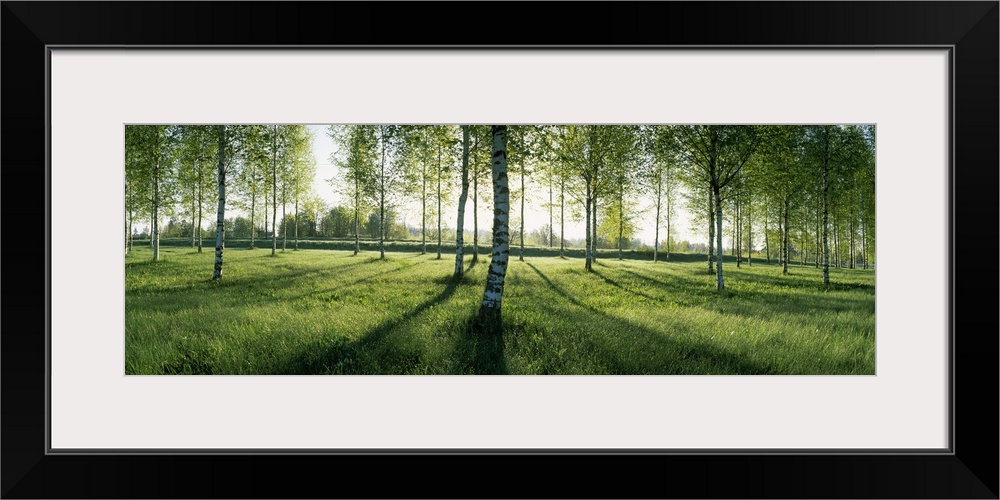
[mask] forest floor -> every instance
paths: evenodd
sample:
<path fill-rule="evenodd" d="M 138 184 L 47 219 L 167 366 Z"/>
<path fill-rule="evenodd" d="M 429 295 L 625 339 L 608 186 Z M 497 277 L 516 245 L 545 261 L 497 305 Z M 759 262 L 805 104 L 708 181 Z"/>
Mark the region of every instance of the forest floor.
<path fill-rule="evenodd" d="M 161 260 L 153 264 L 149 247 L 136 247 L 125 257 L 125 373 L 133 374 L 687 374 L 875 374 L 875 273 L 871 270 L 830 268 L 832 285 L 823 287 L 820 268 L 792 265 L 785 277 L 777 264 L 724 262 L 726 291 L 715 291 L 715 275 L 708 273 L 705 256 L 673 254 L 670 261 L 618 260 L 614 252 L 603 253 L 589 274 L 580 258 L 529 256 L 521 263 L 513 247 L 503 297 L 503 335 L 476 334 L 471 325 L 482 297 L 490 255 L 482 253 L 474 266 L 467 254 L 465 278 L 453 280 L 454 254 L 392 252 L 382 261 L 370 250 L 353 257 L 350 252 L 312 249 L 288 250 L 272 257 L 269 249 L 226 248 L 223 280 L 212 282 L 213 248 L 200 253 L 186 247 L 161 247 Z"/>

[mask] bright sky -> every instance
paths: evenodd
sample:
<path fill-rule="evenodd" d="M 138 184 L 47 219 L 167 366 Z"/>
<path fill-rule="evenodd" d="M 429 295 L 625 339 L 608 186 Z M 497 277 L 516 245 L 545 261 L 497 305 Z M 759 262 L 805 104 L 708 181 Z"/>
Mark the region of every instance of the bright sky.
<path fill-rule="evenodd" d="M 340 198 L 328 180 L 334 179 L 339 181 L 340 175 L 337 168 L 329 161 L 335 147 L 333 141 L 327 134 L 328 125 L 309 125 L 314 137 L 313 152 L 318 166 L 314 187 L 317 194 L 332 207 L 340 203 Z M 549 214 L 544 204 L 548 202 L 548 185 L 533 185 L 530 175 L 526 182 L 528 194 L 525 205 L 525 230 L 527 235 L 549 223 Z M 688 229 L 688 214 L 679 208 L 671 227 L 675 241 L 689 240 L 695 243 L 707 238 L 699 234 L 691 235 Z M 579 239 L 584 237 L 585 225 L 583 221 L 571 222 L 569 214 L 570 203 L 578 203 L 567 195 L 566 204 L 567 211 L 565 235 L 566 239 Z M 650 245 L 654 238 L 654 211 L 649 209 L 639 220 L 640 231 L 637 237 Z M 492 226 L 492 203 L 486 203 L 480 197 L 479 208 L 479 230 L 490 230 Z M 453 228 L 457 220 L 457 201 L 442 206 L 445 215 L 444 224 Z M 470 186 L 470 196 L 466 211 L 465 229 L 470 232 L 473 228 Z M 479 190 L 482 197 L 483 191 L 492 194 L 492 181 L 480 178 Z M 520 209 L 520 198 L 512 201 L 512 218 L 516 223 Z M 418 199 L 407 204 L 409 214 L 419 214 L 420 206 Z M 511 175 L 509 179 L 511 189 L 518 189 L 520 185 L 519 176 Z M 559 235 L 559 213 L 557 208 L 553 216 L 555 234 Z M 639 210 L 651 206 L 651 200 L 641 198 L 638 204 Z M 407 218 L 406 223 L 412 226 L 419 225 L 419 215 L 414 218 Z M 660 239 L 665 239 L 665 222 L 661 217 Z M 558 190 L 553 194 L 553 201 L 558 204 Z M 460 185 L 460 178 L 456 173 L 456 185 Z M 452 196 L 456 201 L 458 196 Z"/>

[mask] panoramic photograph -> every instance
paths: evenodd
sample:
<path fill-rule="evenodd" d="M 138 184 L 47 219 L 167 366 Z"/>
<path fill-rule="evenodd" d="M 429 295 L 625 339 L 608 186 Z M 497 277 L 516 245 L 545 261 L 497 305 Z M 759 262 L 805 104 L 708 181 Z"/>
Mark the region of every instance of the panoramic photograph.
<path fill-rule="evenodd" d="M 447 124 L 149 124 L 124 126 L 125 375 L 875 375 L 875 173 L 876 129 L 872 124 L 767 125 Z"/>

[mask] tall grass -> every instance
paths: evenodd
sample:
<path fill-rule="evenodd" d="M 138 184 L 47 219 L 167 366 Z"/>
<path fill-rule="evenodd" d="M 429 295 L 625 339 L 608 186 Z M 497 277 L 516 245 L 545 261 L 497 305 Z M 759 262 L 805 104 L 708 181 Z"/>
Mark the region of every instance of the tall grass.
<path fill-rule="evenodd" d="M 523 263 L 511 258 L 504 295 L 502 336 L 477 333 L 472 322 L 481 299 L 489 257 L 483 254 L 461 279 L 452 279 L 453 256 L 420 255 L 418 250 L 387 253 L 386 261 L 377 260 L 377 253 L 306 249 L 270 255 L 270 249 L 226 249 L 223 281 L 211 282 L 213 254 L 180 247 L 161 247 L 161 261 L 152 263 L 150 249 L 137 246 L 126 258 L 126 374 L 874 374 L 875 362 L 874 271 L 831 269 L 832 285 L 824 288 L 819 268 L 793 266 L 785 277 L 778 265 L 727 266 L 725 291 L 719 293 L 701 255 L 671 254 L 671 262 L 609 258 L 599 259 L 592 273 L 585 272 L 581 259 L 529 255 Z"/>

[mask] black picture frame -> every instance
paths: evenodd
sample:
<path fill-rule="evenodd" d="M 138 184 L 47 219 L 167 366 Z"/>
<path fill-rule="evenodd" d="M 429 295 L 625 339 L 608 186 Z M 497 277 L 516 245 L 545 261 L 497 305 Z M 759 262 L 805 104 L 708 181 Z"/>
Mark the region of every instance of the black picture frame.
<path fill-rule="evenodd" d="M 9 231 L 5 251 L 8 263 L 32 272 L 8 274 L 6 329 L 2 341 L 2 497 L 7 498 L 111 498 L 500 497 L 875 498 L 998 498 L 997 379 L 998 353 L 997 284 L 990 271 L 998 224 L 998 125 L 1000 4 L 996 2 L 740 2 L 556 3 L 543 10 L 535 3 L 477 3 L 473 4 L 270 2 L 4 2 L 2 8 L 2 161 L 8 180 L 4 206 L 9 228 L 27 227 L 35 236 Z M 64 46 L 410 46 L 568 45 L 579 46 L 646 46 L 951 47 L 953 104 L 952 123 L 950 308 L 952 320 L 952 453 L 924 454 L 807 453 L 785 454 L 569 454 L 509 453 L 325 455 L 197 453 L 48 455 L 46 421 L 48 235 L 44 252 L 38 250 L 38 219 L 48 215 L 47 46 Z M 502 28 L 516 22 L 518 36 Z"/>

